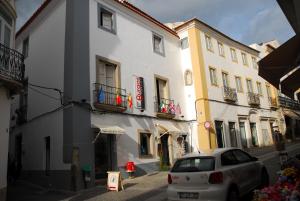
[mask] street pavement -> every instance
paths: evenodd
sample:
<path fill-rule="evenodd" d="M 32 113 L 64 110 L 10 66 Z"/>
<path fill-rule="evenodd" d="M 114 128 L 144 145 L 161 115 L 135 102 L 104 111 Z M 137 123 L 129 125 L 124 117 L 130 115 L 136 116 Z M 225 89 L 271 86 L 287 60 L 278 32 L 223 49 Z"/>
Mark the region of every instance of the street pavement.
<path fill-rule="evenodd" d="M 15 186 L 8 188 L 8 201 L 84 201 L 82 200 L 91 201 L 166 201 L 167 199 L 166 191 L 167 185 L 167 172 L 158 172 L 146 176 L 125 180 L 124 183 L 125 190 L 118 192 L 107 191 L 105 186 L 99 186 L 76 193 L 48 190 L 22 181 L 18 181 Z M 267 169 L 270 177 L 270 182 L 271 184 L 275 182 L 277 177 L 277 173 L 280 169 L 280 166 L 278 152 L 266 149 L 267 150 L 252 151 L 251 153 L 256 156 L 265 163 Z M 300 143 L 287 146 L 287 151 L 290 157 L 300 153 Z M 251 200 L 252 195 L 249 195 L 241 200 Z"/>

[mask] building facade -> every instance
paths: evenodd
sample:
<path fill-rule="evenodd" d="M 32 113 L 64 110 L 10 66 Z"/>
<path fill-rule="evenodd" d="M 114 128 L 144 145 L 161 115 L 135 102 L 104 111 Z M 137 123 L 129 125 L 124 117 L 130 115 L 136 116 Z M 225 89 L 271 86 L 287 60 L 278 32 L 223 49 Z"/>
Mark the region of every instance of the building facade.
<path fill-rule="evenodd" d="M 32 67 L 26 70 L 28 82 L 26 122 L 17 129 L 22 135 L 23 168 L 24 176 L 36 183 L 75 190 L 83 188 L 82 170 L 91 170 L 91 179 L 87 185 L 91 186 L 105 178 L 108 170 L 120 170 L 125 178 L 127 176 L 124 167 L 129 160 L 136 164 L 136 175 L 141 175 L 173 165 L 174 160 L 189 151 L 190 134 L 194 131 L 192 119 L 188 117 L 188 112 L 185 107 L 184 78 L 181 66 L 181 59 L 178 36 L 175 32 L 125 1 L 99 0 L 95 1 L 67 0 L 48 0 L 43 4 L 26 24 L 18 31 L 16 42 L 19 49 L 28 49 L 28 56 L 24 62 Z M 11 140 L 12 150 L 15 143 Z"/>
<path fill-rule="evenodd" d="M 245 148 L 265 146 L 273 144 L 272 131 L 272 124 L 275 122 L 279 123 L 282 118 L 281 114 L 278 110 L 277 91 L 258 75 L 257 61 L 259 60 L 259 51 L 238 42 L 232 39 L 197 19 L 193 19 L 175 27 L 175 29 L 180 37 L 182 43 L 188 44 L 182 51 L 182 67 L 193 73 L 194 81 L 190 87 L 188 105 L 195 105 L 198 124 L 198 140 L 199 147 L 206 149 L 220 147 L 238 147 Z"/>
<path fill-rule="evenodd" d="M 0 200 L 5 200 L 6 195 L 7 179 L 7 169 L 9 157 L 8 150 L 9 140 L 10 122 L 11 104 L 11 100 L 14 94 L 19 93 L 22 88 L 23 77 L 24 69 L 24 60 L 23 55 L 18 52 L 14 50 L 15 42 L 14 38 L 15 30 L 15 23 L 17 15 L 16 14 L 14 0 L 4 0 L 0 2 L 0 112 L 1 110 L 0 117 Z"/>

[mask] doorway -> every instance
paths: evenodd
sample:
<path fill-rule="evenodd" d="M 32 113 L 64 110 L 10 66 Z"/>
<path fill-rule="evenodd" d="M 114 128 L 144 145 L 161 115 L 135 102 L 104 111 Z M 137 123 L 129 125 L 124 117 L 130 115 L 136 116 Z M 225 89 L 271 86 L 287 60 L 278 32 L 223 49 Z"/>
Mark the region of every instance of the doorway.
<path fill-rule="evenodd" d="M 117 153 L 116 152 L 116 136 L 111 134 L 99 134 L 97 140 L 94 145 L 95 157 L 95 178 L 96 180 L 103 179 L 107 178 L 107 171 L 112 171 L 116 170 Z"/>
<path fill-rule="evenodd" d="M 217 142 L 218 148 L 223 148 L 224 146 L 223 135 L 224 137 L 223 121 L 215 121 L 216 132 L 217 138 Z"/>
<path fill-rule="evenodd" d="M 239 124 L 241 139 L 242 147 L 245 148 L 247 148 L 247 139 L 246 135 L 245 122 L 239 122 Z"/>
<path fill-rule="evenodd" d="M 257 134 L 256 123 L 250 123 L 250 127 L 252 140 L 252 144 L 254 147 L 258 147 L 258 141 Z"/>
<path fill-rule="evenodd" d="M 237 147 L 237 139 L 236 134 L 235 123 L 233 122 L 229 122 L 229 130 L 231 145 L 231 147 Z"/>
<path fill-rule="evenodd" d="M 168 142 L 169 140 L 169 134 L 165 134 L 160 138 L 161 140 L 161 149 L 162 165 L 165 166 L 170 166 L 169 148 Z"/>

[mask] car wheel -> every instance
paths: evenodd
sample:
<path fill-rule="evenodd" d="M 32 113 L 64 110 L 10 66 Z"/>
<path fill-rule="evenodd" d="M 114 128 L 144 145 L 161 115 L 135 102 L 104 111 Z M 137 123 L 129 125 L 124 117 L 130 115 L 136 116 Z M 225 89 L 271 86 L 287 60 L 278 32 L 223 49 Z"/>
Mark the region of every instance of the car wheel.
<path fill-rule="evenodd" d="M 233 188 L 231 188 L 228 193 L 227 197 L 227 201 L 239 201 L 239 195 L 237 189 Z"/>
<path fill-rule="evenodd" d="M 263 188 L 268 186 L 269 184 L 269 175 L 266 169 L 264 167 L 262 170 L 261 176 L 261 180 L 260 187 Z"/>

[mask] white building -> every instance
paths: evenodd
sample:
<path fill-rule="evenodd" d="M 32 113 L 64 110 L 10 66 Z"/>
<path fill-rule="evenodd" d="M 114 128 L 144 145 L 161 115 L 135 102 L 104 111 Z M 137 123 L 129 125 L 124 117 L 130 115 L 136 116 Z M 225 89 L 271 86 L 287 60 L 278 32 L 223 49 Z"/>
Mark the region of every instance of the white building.
<path fill-rule="evenodd" d="M 186 49 L 182 50 L 182 64 L 187 72 L 193 73 L 194 81 L 187 96 L 190 99 L 187 101 L 189 106 L 196 105 L 196 109 L 199 133 L 199 146 L 203 148 L 228 147 L 242 147 L 246 148 L 271 145 L 273 143 L 272 134 L 272 124 L 276 122 L 281 125 L 283 124 L 281 114 L 278 110 L 277 97 L 277 91 L 258 75 L 258 68 L 256 63 L 259 59 L 260 52 L 229 37 L 197 19 L 193 19 L 174 27 Z M 210 128 L 205 130 L 205 125 Z"/>
<path fill-rule="evenodd" d="M 132 161 L 137 165 L 136 176 L 155 171 L 161 167 L 171 165 L 175 159 L 189 150 L 188 144 L 190 133 L 194 131 L 193 124 L 185 107 L 184 78 L 181 66 L 180 41 L 175 32 L 125 1 L 109 0 L 46 0 L 17 34 L 16 43 L 19 49 L 28 49 L 28 56 L 24 62 L 31 67 L 26 70 L 28 81 L 27 123 L 20 128 L 22 132 L 23 170 L 30 179 L 41 184 L 76 190 L 83 188 L 81 169 L 91 169 L 92 179 L 88 186 L 94 185 L 94 181 L 106 177 L 106 170 L 121 170 L 125 177 L 124 167 L 128 161 Z"/>
<path fill-rule="evenodd" d="M 6 195 L 7 179 L 8 153 L 9 132 L 10 128 L 11 99 L 13 95 L 17 93 L 22 89 L 22 85 L 24 68 L 24 58 L 21 54 L 14 50 L 15 42 L 14 38 L 15 30 L 15 23 L 16 17 L 15 5 L 13 0 L 2 0 L 0 3 L 0 112 L 0 179 L 0 200 L 5 200 Z"/>

